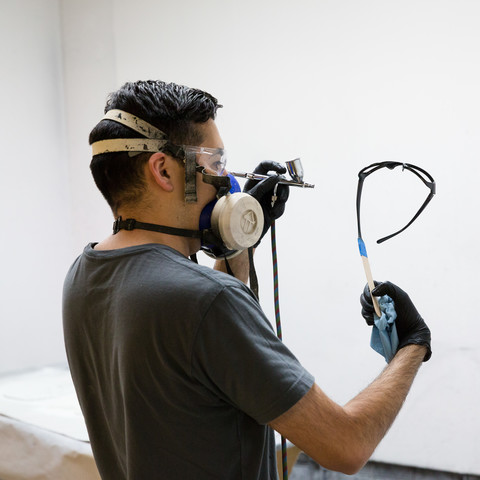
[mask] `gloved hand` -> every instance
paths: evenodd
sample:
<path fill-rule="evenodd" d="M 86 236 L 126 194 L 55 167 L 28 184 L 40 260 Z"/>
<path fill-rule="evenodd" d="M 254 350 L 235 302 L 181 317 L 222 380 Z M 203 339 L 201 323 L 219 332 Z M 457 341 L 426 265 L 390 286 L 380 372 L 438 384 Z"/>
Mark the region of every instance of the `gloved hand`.
<path fill-rule="evenodd" d="M 423 345 L 427 347 L 427 352 L 423 360 L 425 362 L 429 360 L 432 354 L 431 347 L 431 335 L 429 329 L 420 315 L 406 292 L 389 281 L 381 283 L 375 282 L 375 287 L 372 293 L 375 296 L 389 295 L 394 302 L 397 318 L 395 322 L 399 341 L 398 349 L 405 347 L 406 345 L 413 344 Z M 368 325 L 374 325 L 373 315 L 374 311 L 371 295 L 367 283 L 360 298 L 362 309 L 362 315 L 365 319 Z"/>
<path fill-rule="evenodd" d="M 272 198 L 274 195 L 274 189 L 281 177 L 275 174 L 263 180 L 248 180 L 245 184 L 243 192 L 251 195 L 259 202 L 262 208 L 264 217 L 264 225 L 262 233 L 259 240 L 253 247 L 257 247 L 263 237 L 270 227 L 274 220 L 278 219 L 284 212 L 286 202 L 289 196 L 289 187 L 286 185 L 278 185 L 276 192 L 276 198 L 272 207 Z M 277 162 L 271 161 L 263 161 L 254 169 L 253 173 L 265 175 L 272 171 L 278 174 L 282 174 L 286 173 L 286 168 Z"/>

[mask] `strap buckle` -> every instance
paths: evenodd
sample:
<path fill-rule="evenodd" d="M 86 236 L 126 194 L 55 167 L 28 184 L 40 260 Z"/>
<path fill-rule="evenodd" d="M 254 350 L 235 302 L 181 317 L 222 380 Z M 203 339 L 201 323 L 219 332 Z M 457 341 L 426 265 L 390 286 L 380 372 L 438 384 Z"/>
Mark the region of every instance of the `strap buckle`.
<path fill-rule="evenodd" d="M 117 233 L 122 229 L 129 231 L 135 230 L 136 226 L 136 220 L 132 218 L 127 219 L 123 221 L 121 216 L 120 216 L 114 221 L 113 226 L 113 232 L 114 236 Z"/>
<path fill-rule="evenodd" d="M 120 231 L 121 227 L 120 225 L 122 221 L 122 217 L 120 216 L 117 218 L 116 218 L 113 224 L 113 233 L 114 235 L 118 233 Z"/>

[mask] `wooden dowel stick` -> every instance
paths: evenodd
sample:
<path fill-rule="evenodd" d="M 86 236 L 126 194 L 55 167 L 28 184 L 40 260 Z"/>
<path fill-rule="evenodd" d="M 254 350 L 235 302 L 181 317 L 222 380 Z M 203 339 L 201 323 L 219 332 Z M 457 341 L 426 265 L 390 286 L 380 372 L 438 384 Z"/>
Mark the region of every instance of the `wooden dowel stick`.
<path fill-rule="evenodd" d="M 378 317 L 381 317 L 381 311 L 378 302 L 377 298 L 374 296 L 372 292 L 375 287 L 370 267 L 369 261 L 367 256 L 361 255 L 366 276 L 370 291 L 375 312 Z"/>

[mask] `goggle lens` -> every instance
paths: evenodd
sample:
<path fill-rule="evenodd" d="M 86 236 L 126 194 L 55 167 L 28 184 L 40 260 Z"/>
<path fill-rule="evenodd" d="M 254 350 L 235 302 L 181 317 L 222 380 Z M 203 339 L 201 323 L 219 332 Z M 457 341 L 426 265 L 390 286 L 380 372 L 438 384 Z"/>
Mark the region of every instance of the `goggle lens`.
<path fill-rule="evenodd" d="M 227 158 L 225 150 L 220 148 L 214 149 L 214 148 L 191 146 L 184 146 L 184 148 L 195 153 L 196 155 L 196 163 L 200 166 L 204 167 L 208 174 L 220 176 L 224 175 L 226 166 Z"/>

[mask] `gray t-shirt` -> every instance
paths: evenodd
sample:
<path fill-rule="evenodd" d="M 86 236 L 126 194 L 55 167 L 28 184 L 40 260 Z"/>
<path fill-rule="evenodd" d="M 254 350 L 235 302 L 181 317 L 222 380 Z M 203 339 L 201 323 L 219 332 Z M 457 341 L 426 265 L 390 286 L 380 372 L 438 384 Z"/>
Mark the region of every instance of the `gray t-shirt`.
<path fill-rule="evenodd" d="M 64 283 L 63 320 L 66 349 L 72 376 L 87 426 L 95 459 L 102 478 L 109 480 L 191 479 L 252 480 L 276 479 L 274 434 L 266 424 L 285 412 L 307 393 L 315 381 L 277 337 L 252 293 L 243 283 L 228 275 L 194 263 L 173 249 L 160 244 L 150 244 L 109 251 L 95 251 L 91 243 L 74 263 L 68 273 Z"/>

